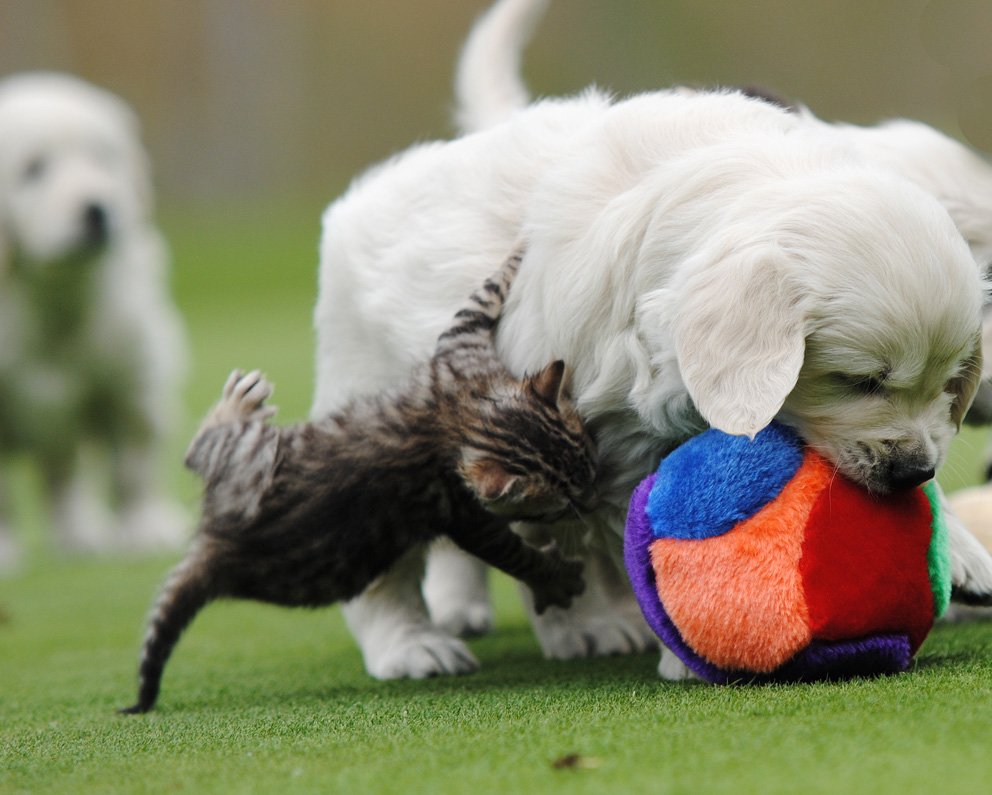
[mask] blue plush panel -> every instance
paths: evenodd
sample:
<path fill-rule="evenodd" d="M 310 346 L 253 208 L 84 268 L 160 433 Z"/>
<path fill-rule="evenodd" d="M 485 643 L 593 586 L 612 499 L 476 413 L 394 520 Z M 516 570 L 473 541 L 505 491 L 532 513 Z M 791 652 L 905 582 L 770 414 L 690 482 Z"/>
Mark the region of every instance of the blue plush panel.
<path fill-rule="evenodd" d="M 702 539 L 724 534 L 776 498 L 801 465 L 804 455 L 802 444 L 792 430 L 773 422 L 752 440 L 711 429 L 681 445 L 661 462 L 656 481 L 647 501 L 646 511 L 655 538 Z"/>

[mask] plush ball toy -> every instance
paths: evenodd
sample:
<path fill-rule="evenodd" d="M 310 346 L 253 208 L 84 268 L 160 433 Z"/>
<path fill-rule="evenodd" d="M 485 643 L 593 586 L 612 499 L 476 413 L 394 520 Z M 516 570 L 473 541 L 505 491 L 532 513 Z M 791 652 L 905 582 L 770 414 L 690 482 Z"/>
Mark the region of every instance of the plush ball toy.
<path fill-rule="evenodd" d="M 641 610 L 660 639 L 700 678 L 715 683 L 816 680 L 904 671 L 950 599 L 948 538 L 934 484 L 887 496 L 874 495 L 844 477 L 786 427 L 774 423 L 751 440 L 710 430 L 690 440 L 664 459 L 656 472 L 641 483 L 632 497 L 625 534 L 625 561 Z"/>

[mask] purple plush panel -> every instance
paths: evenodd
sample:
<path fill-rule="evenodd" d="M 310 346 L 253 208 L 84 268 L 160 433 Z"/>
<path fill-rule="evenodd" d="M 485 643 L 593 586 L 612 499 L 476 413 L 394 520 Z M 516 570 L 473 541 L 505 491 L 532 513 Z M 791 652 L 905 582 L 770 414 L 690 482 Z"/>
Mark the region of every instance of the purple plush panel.
<path fill-rule="evenodd" d="M 656 479 L 656 474 L 651 474 L 639 484 L 632 495 L 625 528 L 624 549 L 625 566 L 637 600 L 648 624 L 666 645 L 681 639 L 661 605 L 655 584 L 655 575 L 650 558 L 650 544 L 654 539 L 646 510 L 648 497 Z"/>
<path fill-rule="evenodd" d="M 901 672 L 907 669 L 912 657 L 909 639 L 904 635 L 874 635 L 851 641 L 829 642 L 816 640 L 771 674 L 726 670 L 712 664 L 698 655 L 686 644 L 661 604 L 655 584 L 655 575 L 650 558 L 650 545 L 654 538 L 645 510 L 648 497 L 656 476 L 651 475 L 639 484 L 632 497 L 626 524 L 624 554 L 627 571 L 636 597 L 648 623 L 666 646 L 703 680 L 719 684 L 811 681 L 821 679 L 839 679 Z"/>
<path fill-rule="evenodd" d="M 908 669 L 912 658 L 910 639 L 904 634 L 878 634 L 851 641 L 831 642 L 815 640 L 791 660 L 766 677 L 764 681 L 788 682 L 809 681 L 823 679 L 841 679 L 899 673 Z"/>
<path fill-rule="evenodd" d="M 717 682 L 725 678 L 726 672 L 704 660 L 687 646 L 662 605 L 655 584 L 655 576 L 650 557 L 650 543 L 655 540 L 646 511 L 648 497 L 656 479 L 656 474 L 651 474 L 639 484 L 632 495 L 625 530 L 624 552 L 626 569 L 636 597 L 646 621 L 666 646 L 670 649 L 695 673 L 706 681 Z"/>

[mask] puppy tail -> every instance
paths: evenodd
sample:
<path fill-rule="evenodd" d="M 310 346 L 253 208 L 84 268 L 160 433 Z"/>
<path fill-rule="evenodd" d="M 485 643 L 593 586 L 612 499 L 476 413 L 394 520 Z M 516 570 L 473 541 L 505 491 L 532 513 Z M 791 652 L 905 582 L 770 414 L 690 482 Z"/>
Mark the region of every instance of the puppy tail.
<path fill-rule="evenodd" d="M 193 552 L 171 572 L 152 610 L 144 641 L 139 669 L 138 699 L 132 706 L 118 710 L 123 714 L 147 713 L 156 702 L 165 665 L 182 633 L 200 610 L 215 596 L 207 581 L 205 564 L 202 557 Z"/>
<path fill-rule="evenodd" d="M 466 133 L 488 128 L 506 119 L 515 111 L 527 105 L 531 97 L 521 75 L 522 52 L 538 22 L 544 14 L 548 0 L 498 0 L 476 23 L 470 33 L 459 59 L 455 80 L 455 122 L 460 132 Z"/>

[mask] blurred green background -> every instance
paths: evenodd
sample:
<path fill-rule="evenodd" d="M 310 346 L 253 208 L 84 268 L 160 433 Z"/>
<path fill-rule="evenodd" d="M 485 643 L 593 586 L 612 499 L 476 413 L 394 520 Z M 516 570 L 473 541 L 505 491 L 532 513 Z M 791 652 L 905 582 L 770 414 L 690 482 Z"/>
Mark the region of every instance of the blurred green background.
<path fill-rule="evenodd" d="M 356 170 L 417 139 L 447 134 L 452 70 L 457 51 L 474 18 L 488 6 L 488 0 L 4 0 L 0 5 L 0 74 L 35 68 L 66 69 L 108 87 L 128 99 L 143 119 L 164 202 L 240 200 L 329 200 Z M 992 73 L 992 3 L 982 0 L 554 0 L 526 56 L 525 70 L 536 94 L 571 92 L 593 82 L 622 93 L 662 87 L 679 82 L 701 85 L 759 83 L 804 101 L 825 118 L 867 123 L 893 116 L 917 117 L 988 150 L 992 132 L 982 91 Z"/>
<path fill-rule="evenodd" d="M 154 166 L 159 196 L 159 219 L 172 248 L 174 293 L 187 321 L 193 356 L 186 391 L 186 416 L 170 454 L 176 487 L 192 505 L 197 486 L 178 464 L 183 446 L 231 367 L 262 367 L 275 382 L 282 420 L 305 418 L 313 386 L 311 313 L 315 297 L 320 212 L 363 168 L 420 139 L 450 135 L 451 81 L 458 50 L 473 21 L 489 4 L 484 0 L 0 0 L 0 76 L 34 68 L 72 71 L 121 95 L 137 110 Z M 593 82 L 622 94 L 674 84 L 760 84 L 806 102 L 823 118 L 868 123 L 895 116 L 920 118 L 977 147 L 991 150 L 992 1 L 983 0 L 554 0 L 525 57 L 526 76 L 536 95 L 568 93 Z M 950 468 L 954 483 L 975 479 L 975 440 Z"/>

